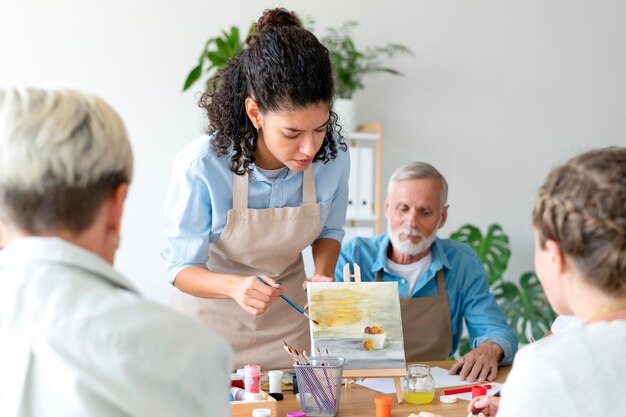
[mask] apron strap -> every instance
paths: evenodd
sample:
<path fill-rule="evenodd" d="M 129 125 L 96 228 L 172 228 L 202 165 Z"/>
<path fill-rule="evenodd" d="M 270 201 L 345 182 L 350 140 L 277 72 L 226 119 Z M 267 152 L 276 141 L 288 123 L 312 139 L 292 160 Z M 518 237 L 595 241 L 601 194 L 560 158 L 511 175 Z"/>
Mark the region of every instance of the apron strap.
<path fill-rule="evenodd" d="M 445 287 L 445 282 L 443 268 L 441 268 L 437 273 L 438 294 L 439 296 L 443 295 L 447 297 L 447 295 Z"/>
<path fill-rule="evenodd" d="M 238 175 L 233 172 L 233 210 L 244 210 L 248 208 L 248 191 L 249 175 L 246 171 L 243 175 Z"/>
<path fill-rule="evenodd" d="M 303 193 L 302 197 L 303 201 L 303 204 L 315 204 L 317 201 L 313 164 L 312 164 L 303 172 Z"/>
<path fill-rule="evenodd" d="M 243 175 L 238 175 L 233 173 L 233 209 L 238 210 L 243 210 L 248 208 L 248 193 L 249 175 L 247 172 Z M 317 201 L 313 163 L 303 172 L 303 195 L 302 193 L 303 204 L 315 204 Z"/>

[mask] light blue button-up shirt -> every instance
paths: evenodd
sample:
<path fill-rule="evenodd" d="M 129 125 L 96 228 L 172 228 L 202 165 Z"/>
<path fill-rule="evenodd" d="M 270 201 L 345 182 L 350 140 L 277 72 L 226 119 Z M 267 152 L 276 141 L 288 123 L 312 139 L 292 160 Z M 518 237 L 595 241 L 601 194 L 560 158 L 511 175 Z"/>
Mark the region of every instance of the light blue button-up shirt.
<path fill-rule="evenodd" d="M 164 219 L 166 244 L 161 254 L 167 265 L 167 276 L 171 283 L 180 271 L 190 266 L 205 266 L 208 259 L 209 244 L 218 240 L 223 232 L 228 212 L 233 207 L 233 174 L 230 168 L 230 155 L 219 157 L 211 149 L 211 136 L 203 135 L 187 146 L 174 160 L 170 185 L 166 199 Z M 326 163 L 319 161 L 313 162 L 317 200 L 320 205 L 320 222 L 322 229 L 317 239 L 330 238 L 342 242 L 348 198 L 349 153 L 338 149 L 336 158 Z M 268 178 L 251 164 L 252 168 L 249 178 L 249 209 L 293 207 L 302 205 L 302 185 L 303 173 L 289 170 L 275 179 Z"/>
<path fill-rule="evenodd" d="M 361 277 L 363 281 L 373 281 L 376 277 L 376 273 L 380 271 L 382 281 L 397 281 L 400 295 L 402 298 L 434 296 L 438 294 L 436 275 L 437 271 L 443 268 L 452 325 L 452 354 L 457 350 L 463 329 L 463 318 L 466 322 L 472 349 L 486 341 L 497 343 L 503 350 L 503 358 L 499 365 L 506 365 L 511 363 L 518 346 L 517 338 L 507 324 L 506 320 L 489 289 L 484 268 L 474 251 L 468 245 L 448 239 L 436 239 L 431 248 L 432 262 L 430 266 L 419 278 L 411 294 L 408 293 L 410 284 L 406 279 L 393 275 L 387 264 L 387 250 L 390 242 L 388 235 L 384 234 L 369 238 L 356 238 L 343 245 L 336 268 L 335 277 L 337 281 L 343 281 L 343 268 L 346 263 L 358 263 L 361 269 Z"/>

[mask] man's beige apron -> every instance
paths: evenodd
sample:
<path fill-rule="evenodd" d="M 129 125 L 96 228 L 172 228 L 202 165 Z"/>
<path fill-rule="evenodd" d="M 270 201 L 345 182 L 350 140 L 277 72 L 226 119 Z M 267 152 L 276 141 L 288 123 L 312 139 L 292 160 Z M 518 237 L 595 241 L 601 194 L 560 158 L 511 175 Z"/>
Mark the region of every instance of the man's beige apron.
<path fill-rule="evenodd" d="M 276 277 L 285 287 L 284 295 L 302 307 L 306 304 L 306 295 L 303 289 L 303 282 L 306 278 L 301 252 L 320 235 L 320 208 L 316 200 L 314 169 L 311 165 L 303 174 L 303 204 L 298 207 L 255 209 L 248 208 L 248 175 L 233 175 L 233 209 L 228 212 L 227 222 L 220 238 L 210 246 L 207 266 L 211 271 L 244 275 L 266 275 Z M 277 299 L 266 313 L 256 317 L 245 311 L 232 299 L 203 299 L 175 290 L 172 296 L 172 308 L 198 319 L 204 324 L 224 336 L 230 343 L 236 355 L 235 364 L 239 368 L 250 363 L 261 365 L 262 369 L 290 368 L 293 362 L 283 348 L 283 339 L 299 350 L 310 352 L 309 321 L 282 299 Z"/>
<path fill-rule="evenodd" d="M 434 360 L 444 360 L 448 358 L 452 344 L 452 330 L 449 305 L 445 285 L 443 269 L 437 271 L 437 279 L 438 295 L 428 297 L 406 298 L 400 298 L 405 353 L 407 362 L 416 362 Z M 380 271 L 376 275 L 376 281 L 380 281 Z"/>

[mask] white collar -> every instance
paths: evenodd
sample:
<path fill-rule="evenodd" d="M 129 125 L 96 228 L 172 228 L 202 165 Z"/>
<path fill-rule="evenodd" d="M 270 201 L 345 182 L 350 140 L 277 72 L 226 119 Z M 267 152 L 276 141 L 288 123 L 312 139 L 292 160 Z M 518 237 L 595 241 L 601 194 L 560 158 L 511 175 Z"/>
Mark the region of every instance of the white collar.
<path fill-rule="evenodd" d="M 64 264 L 83 269 L 117 286 L 133 292 L 138 292 L 133 285 L 113 268 L 109 263 L 99 256 L 83 248 L 58 237 L 42 237 L 36 236 L 16 239 L 10 242 L 0 253 L 0 269 L 4 266 L 19 263 L 51 263 Z"/>

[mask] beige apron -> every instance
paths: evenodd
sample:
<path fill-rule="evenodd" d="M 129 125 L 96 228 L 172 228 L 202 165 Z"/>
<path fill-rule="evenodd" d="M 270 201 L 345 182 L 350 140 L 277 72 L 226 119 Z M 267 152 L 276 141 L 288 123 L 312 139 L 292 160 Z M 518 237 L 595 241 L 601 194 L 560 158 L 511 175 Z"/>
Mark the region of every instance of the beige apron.
<path fill-rule="evenodd" d="M 248 173 L 242 176 L 233 174 L 233 209 L 229 210 L 224 231 L 218 240 L 209 246 L 208 269 L 220 273 L 231 273 L 243 275 L 266 275 L 276 277 L 285 287 L 284 295 L 302 307 L 307 303 L 302 283 L 306 279 L 301 251 L 317 239 L 321 230 L 319 205 L 316 200 L 314 169 L 311 165 L 303 174 L 303 205 L 296 207 L 253 209 L 248 208 Z M 309 321 L 283 300 L 279 299 L 263 314 L 256 317 L 245 311 L 232 299 L 208 299 L 200 298 L 175 290 L 172 296 L 172 307 L 199 320 L 208 327 L 223 335 L 230 343 L 236 355 L 235 364 L 238 368 L 250 363 L 261 365 L 262 369 L 288 368 L 292 365 L 291 357 L 283 350 L 283 339 L 298 349 L 310 350 Z"/>
<path fill-rule="evenodd" d="M 405 353 L 407 362 L 415 362 L 435 360 L 446 360 L 449 356 L 452 344 L 452 326 L 443 270 L 441 268 L 437 273 L 437 279 L 438 295 L 428 297 L 406 298 L 400 298 Z M 380 281 L 380 271 L 376 275 L 376 281 Z"/>

